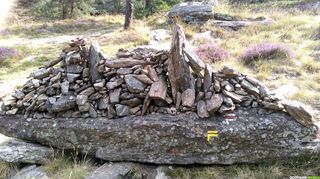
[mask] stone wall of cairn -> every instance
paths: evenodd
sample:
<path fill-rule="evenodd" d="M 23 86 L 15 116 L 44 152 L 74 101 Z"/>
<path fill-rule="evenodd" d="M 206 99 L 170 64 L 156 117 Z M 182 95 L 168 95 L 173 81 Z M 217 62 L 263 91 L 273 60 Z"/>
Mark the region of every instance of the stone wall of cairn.
<path fill-rule="evenodd" d="M 230 67 L 226 66 L 219 71 L 214 72 L 209 64 L 205 64 L 193 53 L 185 49 L 185 37 L 181 27 L 177 25 L 175 29 L 170 52 L 142 49 L 136 49 L 132 51 L 120 49 L 114 58 L 106 57 L 100 50 L 98 44 L 93 42 L 88 46 L 84 39 L 78 39 L 69 44 L 63 51 L 59 58 L 48 63 L 30 75 L 30 79 L 22 88 L 18 89 L 10 96 L 3 100 L 2 108 L 6 115 L 24 114 L 25 117 L 40 118 L 69 117 L 99 117 L 116 118 L 131 115 L 141 115 L 153 113 L 177 114 L 190 111 L 197 113 L 200 118 L 205 118 L 220 113 L 226 113 L 231 112 L 240 106 L 251 107 L 259 107 L 283 111 L 284 107 L 279 99 L 274 96 L 268 89 L 256 79 L 240 73 Z"/>

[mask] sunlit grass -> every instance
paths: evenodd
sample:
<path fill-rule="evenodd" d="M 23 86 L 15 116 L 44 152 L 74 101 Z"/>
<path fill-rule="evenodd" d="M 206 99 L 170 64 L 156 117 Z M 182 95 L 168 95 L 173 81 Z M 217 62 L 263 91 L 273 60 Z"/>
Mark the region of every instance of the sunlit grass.
<path fill-rule="evenodd" d="M 88 159 L 84 158 L 79 160 L 77 157 L 71 158 L 72 157 L 67 157 L 63 155 L 58 155 L 57 157 L 48 163 L 44 166 L 45 170 L 48 174 L 50 178 L 55 179 L 83 179 L 85 178 L 96 168 L 92 162 Z"/>
<path fill-rule="evenodd" d="M 61 51 L 62 45 L 43 45 L 35 47 L 24 45 L 21 45 L 13 47 L 19 51 L 19 56 L 13 58 L 7 59 L 8 63 L 5 63 L 8 65 L 4 65 L 0 66 L 0 80 L 7 80 L 14 79 L 22 75 L 26 77 L 31 72 L 37 68 L 44 64 L 48 61 L 58 57 Z M 32 58 L 27 58 L 30 57 Z"/>
<path fill-rule="evenodd" d="M 10 177 L 11 173 L 15 170 L 16 171 L 18 170 L 16 165 L 14 164 L 7 163 L 3 161 L 0 161 L 0 178 L 2 179 L 2 178 L 4 179 Z"/>
<path fill-rule="evenodd" d="M 273 161 L 263 162 L 259 164 L 238 165 L 224 166 L 215 165 L 211 166 L 182 167 L 175 167 L 167 173 L 170 177 L 177 179 L 191 179 L 195 178 L 200 179 L 205 179 L 210 178 L 214 179 L 227 178 L 236 179 L 259 178 L 285 178 L 291 176 L 316 176 L 320 175 L 319 171 L 319 167 L 320 159 L 315 156 L 311 156 L 313 157 L 308 157 L 285 161 Z"/>

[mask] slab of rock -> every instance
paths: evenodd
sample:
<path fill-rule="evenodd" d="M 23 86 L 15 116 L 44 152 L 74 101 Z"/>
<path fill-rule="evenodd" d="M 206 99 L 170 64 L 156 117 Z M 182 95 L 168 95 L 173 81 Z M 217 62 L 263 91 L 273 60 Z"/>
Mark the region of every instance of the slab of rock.
<path fill-rule="evenodd" d="M 311 126 L 315 125 L 315 119 L 313 118 L 312 111 L 305 105 L 297 101 L 292 101 L 286 100 L 282 102 L 282 103 L 286 111 L 295 119 L 300 123 L 305 126 Z"/>
<path fill-rule="evenodd" d="M 116 108 L 117 116 L 122 117 L 130 115 L 130 108 L 128 106 L 119 104 L 116 104 Z"/>
<path fill-rule="evenodd" d="M 212 87 L 212 69 L 210 65 L 208 64 L 205 65 L 204 75 L 203 86 L 204 92 L 208 92 L 210 87 L 211 85 Z"/>
<path fill-rule="evenodd" d="M 234 121 L 226 121 L 225 117 L 219 114 L 202 120 L 194 113 L 181 114 L 173 116 L 160 114 L 124 117 L 116 120 L 111 120 L 104 118 L 76 118 L 71 120 L 62 118 L 48 119 L 36 119 L 28 120 L 18 116 L 0 116 L 0 132 L 9 136 L 37 142 L 62 149 L 76 149 L 83 153 L 94 155 L 98 158 L 110 161 L 132 161 L 163 164 L 224 164 L 265 162 L 269 159 L 287 159 L 292 157 L 316 155 L 320 155 L 320 146 L 318 133 L 320 126 L 305 127 L 299 123 L 285 112 L 262 113 L 258 114 L 259 108 L 239 108 L 234 110 L 233 115 L 238 118 Z M 207 133 L 212 130 L 218 130 L 218 137 L 213 137 L 209 144 L 207 140 Z"/>
<path fill-rule="evenodd" d="M 260 92 L 259 94 L 259 89 L 255 86 L 246 80 L 243 80 L 241 83 L 241 87 L 243 87 L 247 92 L 256 96 L 259 96 Z"/>
<path fill-rule="evenodd" d="M 39 69 L 33 73 L 32 74 L 31 76 L 36 79 L 42 79 L 48 77 L 50 74 L 50 69 L 41 68 Z"/>
<path fill-rule="evenodd" d="M 102 110 L 107 109 L 108 104 L 109 102 L 109 98 L 108 97 L 105 97 L 101 98 L 97 101 L 98 109 Z"/>
<path fill-rule="evenodd" d="M 142 100 L 138 98 L 131 98 L 133 99 L 123 100 L 122 99 L 121 104 L 127 105 L 131 107 L 135 107 L 141 104 L 142 104 Z"/>
<path fill-rule="evenodd" d="M 213 116 L 214 112 L 218 111 L 218 110 L 222 104 L 223 102 L 223 98 L 220 94 L 217 94 L 213 95 L 210 99 L 206 101 L 207 110 L 211 116 L 212 114 Z"/>
<path fill-rule="evenodd" d="M 87 103 L 88 99 L 88 96 L 84 95 L 77 95 L 76 100 L 77 105 L 85 105 L 83 104 Z"/>
<path fill-rule="evenodd" d="M 97 80 L 102 78 L 101 74 L 98 72 L 97 68 L 98 64 L 101 59 L 100 54 L 99 56 L 100 51 L 100 47 L 97 41 L 93 41 L 90 47 L 89 52 L 89 69 L 91 77 L 92 84 L 93 83 Z"/>
<path fill-rule="evenodd" d="M 69 91 L 69 82 L 67 81 L 65 81 L 61 83 L 61 92 L 63 95 L 67 95 Z"/>
<path fill-rule="evenodd" d="M 120 94 L 122 89 L 121 88 L 117 88 L 115 89 L 110 91 L 109 94 L 110 101 L 112 104 L 119 103 L 120 99 Z"/>
<path fill-rule="evenodd" d="M 49 179 L 49 178 L 43 167 L 37 167 L 36 165 L 33 165 L 25 167 L 20 171 L 13 177 L 10 179 Z"/>
<path fill-rule="evenodd" d="M 130 74 L 134 71 L 130 68 L 121 68 L 119 69 L 115 72 L 119 75 L 125 75 Z"/>
<path fill-rule="evenodd" d="M 184 50 L 184 54 L 185 54 L 189 61 L 189 63 L 194 72 L 198 75 L 201 75 L 201 73 L 205 68 L 205 63 L 200 59 L 199 58 L 195 53 L 189 50 Z"/>
<path fill-rule="evenodd" d="M 233 68 L 227 65 L 225 65 L 221 70 L 221 71 L 225 76 L 230 77 L 234 77 L 238 75 L 240 73 Z"/>
<path fill-rule="evenodd" d="M 18 109 L 16 108 L 9 110 L 4 113 L 7 115 L 15 115 L 18 111 Z"/>
<path fill-rule="evenodd" d="M 191 89 L 188 89 L 184 91 L 181 96 L 182 101 L 182 105 L 186 107 L 193 107 L 195 102 L 195 90 Z"/>
<path fill-rule="evenodd" d="M 94 88 L 98 91 L 102 90 L 105 84 L 105 83 L 104 79 L 103 81 L 98 82 L 94 84 Z"/>
<path fill-rule="evenodd" d="M 78 74 L 82 73 L 83 67 L 79 65 L 68 65 L 67 68 L 67 73 L 71 73 Z"/>
<path fill-rule="evenodd" d="M 48 147 L 26 142 L 21 140 L 10 138 L 4 142 L 3 141 L 0 145 L 0 160 L 11 163 L 23 163 L 40 164 L 44 164 L 51 160 L 54 156 L 54 151 L 53 149 Z"/>
<path fill-rule="evenodd" d="M 67 73 L 67 78 L 68 82 L 73 83 L 76 79 L 80 77 L 80 74 L 77 74 Z"/>
<path fill-rule="evenodd" d="M 115 79 L 114 81 L 110 82 L 107 83 L 106 86 L 109 90 L 111 90 L 119 86 L 123 83 L 124 83 L 124 79 L 120 78 Z"/>
<path fill-rule="evenodd" d="M 134 75 L 134 77 L 143 83 L 148 84 L 152 84 L 154 81 L 150 79 L 147 75 L 143 74 L 139 75 Z"/>
<path fill-rule="evenodd" d="M 12 97 L 19 99 L 23 99 L 23 98 L 25 95 L 21 90 L 17 89 L 17 91 L 16 89 L 12 95 Z"/>
<path fill-rule="evenodd" d="M 106 61 L 105 65 L 110 68 L 125 68 L 132 67 L 136 65 L 143 65 L 147 64 L 147 62 L 142 60 L 138 60 L 131 58 L 127 58 L 123 59 L 109 60 Z"/>
<path fill-rule="evenodd" d="M 76 97 L 72 96 L 61 96 L 57 101 L 52 103 L 48 101 L 46 109 L 47 108 L 49 112 L 60 112 L 67 111 L 75 107 L 76 107 L 77 103 L 76 102 Z"/>
<path fill-rule="evenodd" d="M 85 178 L 88 179 L 116 179 L 123 178 L 133 169 L 134 165 L 133 163 L 127 163 L 121 162 L 123 163 L 106 163 L 97 169 L 87 177 Z"/>
<path fill-rule="evenodd" d="M 154 82 L 151 86 L 150 91 L 149 89 L 149 94 L 150 98 L 155 99 L 165 100 L 166 99 L 167 89 L 167 85 L 165 81 L 165 78 L 163 76 L 159 76 L 161 77 L 158 77 L 158 81 Z"/>
<path fill-rule="evenodd" d="M 191 74 L 189 66 L 186 61 L 185 56 L 183 53 L 183 50 L 185 46 L 185 40 L 186 38 L 182 28 L 180 25 L 176 25 L 173 36 L 172 40 L 170 53 L 169 55 L 168 72 L 168 76 L 171 86 L 173 99 L 176 101 L 177 93 L 179 92 L 183 93 L 182 92 L 188 89 L 194 89 L 195 83 L 195 82 Z"/>
<path fill-rule="evenodd" d="M 212 11 L 212 6 L 208 4 L 204 4 L 199 2 L 191 2 L 187 3 L 182 3 L 174 6 L 169 12 L 167 16 L 168 16 L 168 21 L 173 23 L 175 18 L 179 18 L 183 21 L 187 23 L 203 23 L 212 18 L 213 18 L 214 15 Z"/>
<path fill-rule="evenodd" d="M 126 75 L 125 77 L 125 81 L 127 85 L 128 89 L 131 93 L 137 93 L 144 92 L 144 90 L 146 87 L 146 85 L 138 80 L 132 75 Z"/>
<path fill-rule="evenodd" d="M 240 103 L 246 99 L 248 98 L 246 96 L 242 96 L 235 93 L 224 90 L 222 91 L 224 95 L 232 99 L 232 101 L 236 103 Z"/>
<path fill-rule="evenodd" d="M 219 27 L 231 29 L 235 31 L 240 30 L 241 28 L 253 25 L 269 25 L 273 23 L 274 21 L 272 19 L 266 18 L 268 19 L 260 20 L 251 21 L 249 20 L 233 20 L 229 21 L 225 20 L 210 20 L 206 23 L 209 25 L 214 25 Z"/>

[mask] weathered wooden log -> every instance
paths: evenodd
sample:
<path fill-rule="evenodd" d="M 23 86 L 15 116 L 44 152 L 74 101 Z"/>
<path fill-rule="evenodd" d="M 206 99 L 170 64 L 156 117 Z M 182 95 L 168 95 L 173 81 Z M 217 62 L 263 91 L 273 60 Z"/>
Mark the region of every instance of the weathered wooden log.
<path fill-rule="evenodd" d="M 186 113 L 173 116 L 160 114 L 141 116 L 132 116 L 111 120 L 104 118 L 78 118 L 72 119 L 68 118 L 44 119 L 25 119 L 21 116 L 0 116 L 0 132 L 8 136 L 36 142 L 62 149 L 74 149 L 87 154 L 94 155 L 98 158 L 110 161 L 132 161 L 165 164 L 223 164 L 264 162 L 269 159 L 284 159 L 315 154 L 320 155 L 320 125 L 306 128 L 284 112 L 262 113 L 256 108 L 241 108 L 228 115 L 218 115 L 205 119 L 199 119 L 195 113 Z"/>

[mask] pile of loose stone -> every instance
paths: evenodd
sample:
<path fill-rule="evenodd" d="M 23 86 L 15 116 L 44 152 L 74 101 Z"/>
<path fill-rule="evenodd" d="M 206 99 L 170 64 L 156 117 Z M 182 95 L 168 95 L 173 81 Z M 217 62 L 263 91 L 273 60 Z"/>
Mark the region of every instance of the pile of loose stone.
<path fill-rule="evenodd" d="M 89 48 L 84 39 L 78 39 L 65 48 L 59 58 L 50 62 L 31 74 L 29 81 L 14 92 L 12 96 L 3 100 L 2 110 L 8 115 L 23 114 L 27 117 L 40 118 L 69 117 L 100 117 L 116 118 L 131 115 L 143 115 L 149 113 L 164 113 L 173 115 L 190 111 L 197 112 L 199 117 L 206 118 L 215 114 L 232 112 L 237 107 L 243 106 L 256 108 L 261 107 L 274 110 L 286 110 L 291 114 L 282 101 L 270 92 L 267 87 L 262 84 L 256 79 L 240 73 L 228 66 L 214 73 L 211 66 L 202 62 L 193 52 L 186 50 L 184 42 L 184 33 L 179 25 L 175 30 L 170 52 L 144 49 L 136 49 L 132 51 L 121 49 L 116 53 L 116 57 L 110 58 L 106 56 L 101 52 L 97 43 L 92 42 Z"/>

